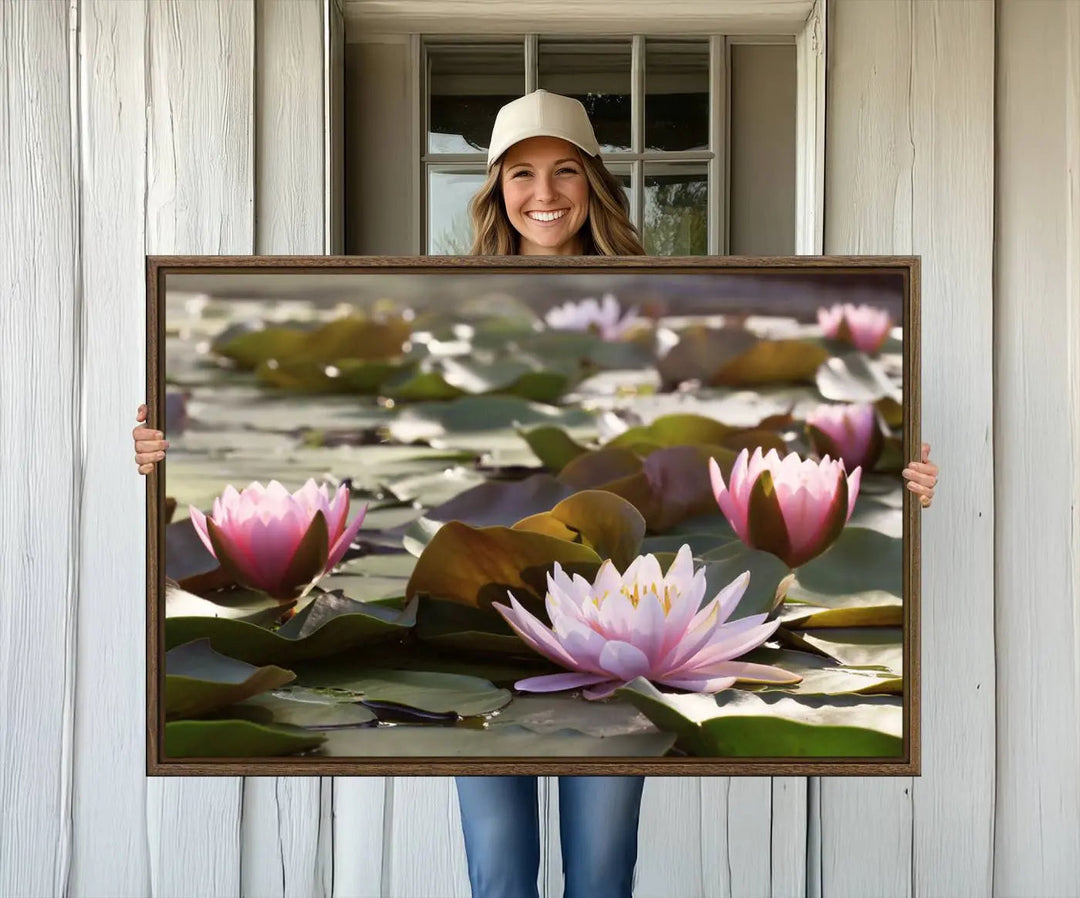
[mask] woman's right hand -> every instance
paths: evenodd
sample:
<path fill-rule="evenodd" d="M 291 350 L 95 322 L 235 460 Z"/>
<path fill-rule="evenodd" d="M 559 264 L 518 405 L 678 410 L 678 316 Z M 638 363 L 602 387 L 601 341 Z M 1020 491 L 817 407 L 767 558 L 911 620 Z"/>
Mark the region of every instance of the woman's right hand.
<path fill-rule="evenodd" d="M 163 439 L 164 433 L 139 424 L 133 430 L 134 445 L 136 452 L 135 457 L 139 473 L 144 475 L 152 470 L 155 463 L 164 458 L 166 449 L 170 443 Z M 139 406 L 136 419 L 141 422 L 146 420 L 148 406 L 144 404 Z"/>

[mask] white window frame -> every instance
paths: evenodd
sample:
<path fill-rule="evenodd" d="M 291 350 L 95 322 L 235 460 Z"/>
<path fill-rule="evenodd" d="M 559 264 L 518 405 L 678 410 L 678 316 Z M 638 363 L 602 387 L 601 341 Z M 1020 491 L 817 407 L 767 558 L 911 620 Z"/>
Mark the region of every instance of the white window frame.
<path fill-rule="evenodd" d="M 663 4 L 650 0 L 620 0 L 618 23 L 634 22 L 634 34 L 652 36 L 711 35 L 710 62 L 711 92 L 710 141 L 716 150 L 709 164 L 710 198 L 715 183 L 722 202 L 709 202 L 709 253 L 726 252 L 728 157 L 726 127 L 728 112 L 730 43 L 766 43 L 777 40 L 795 41 L 797 73 L 796 134 L 796 254 L 823 254 L 825 115 L 826 0 L 734 0 L 718 11 L 713 0 L 671 0 Z M 412 152 L 418 166 L 410 210 L 415 253 L 419 254 L 426 240 L 426 205 L 421 201 L 427 137 L 424 100 L 422 45 L 420 35 L 475 40 L 485 36 L 507 38 L 520 36 L 520 19 L 508 13 L 519 6 L 508 0 L 502 16 L 497 0 L 342 0 L 346 34 L 410 33 L 411 78 L 409 86 L 411 104 L 416 113 L 412 129 Z M 581 0 L 569 6 L 560 0 L 530 0 L 530 32 L 561 37 L 626 36 L 627 32 L 614 32 L 610 0 Z M 530 47 L 526 41 L 526 74 L 536 70 L 529 59 Z M 633 121 L 635 138 L 643 123 Z M 635 209 L 640 208 L 641 197 L 635 197 Z M 712 141 L 719 128 L 722 139 Z M 536 89 L 527 79 L 526 90 Z"/>

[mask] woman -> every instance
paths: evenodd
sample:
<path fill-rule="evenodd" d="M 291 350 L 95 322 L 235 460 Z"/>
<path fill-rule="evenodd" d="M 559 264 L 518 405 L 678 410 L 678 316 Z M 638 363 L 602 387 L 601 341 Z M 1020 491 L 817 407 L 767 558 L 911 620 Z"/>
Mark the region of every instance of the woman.
<path fill-rule="evenodd" d="M 600 161 L 598 144 L 583 106 L 578 101 L 540 90 L 511 102 L 499 111 L 490 140 L 487 179 L 469 206 L 474 232 L 473 255 L 644 255 L 644 250 L 628 215 L 628 205 L 621 186 Z M 644 777 L 563 777 L 559 777 L 560 831 L 566 898 L 630 898 L 637 853 L 637 830 Z M 537 777 L 516 776 L 456 777 L 473 898 L 536 898 L 539 855 Z M 922 445 L 922 462 L 911 463 L 904 472 L 909 487 L 927 507 L 931 503 L 938 469 L 928 458 L 929 446 Z M 139 473 L 147 473 L 163 456 L 168 443 L 160 432 L 140 426 L 133 430 Z M 145 420 L 146 405 L 140 406 L 137 421 Z"/>

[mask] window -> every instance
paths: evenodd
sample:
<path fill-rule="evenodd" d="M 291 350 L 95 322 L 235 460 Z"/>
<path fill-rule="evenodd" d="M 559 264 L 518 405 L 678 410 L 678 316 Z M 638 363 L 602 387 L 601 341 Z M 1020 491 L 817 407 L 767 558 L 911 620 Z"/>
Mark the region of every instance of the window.
<path fill-rule="evenodd" d="M 450 37 L 400 34 L 372 36 L 345 46 L 345 132 L 346 252 L 357 254 L 468 253 L 472 241 L 466 205 L 485 178 L 487 140 L 498 108 L 536 87 L 575 97 L 585 105 L 596 132 L 605 164 L 622 182 L 647 252 L 659 255 L 734 254 L 790 254 L 796 252 L 796 40 L 794 36 L 638 36 L 608 37 L 553 35 Z"/>
<path fill-rule="evenodd" d="M 710 38 L 643 38 L 593 39 L 528 36 L 522 40 L 469 44 L 425 41 L 423 59 L 426 108 L 423 167 L 426 252 L 438 254 L 467 252 L 471 240 L 466 204 L 484 179 L 488 138 L 497 109 L 509 100 L 537 87 L 577 98 L 583 103 L 592 120 L 605 164 L 622 181 L 630 203 L 632 219 L 642 233 L 647 253 L 667 255 L 707 254 L 710 250 L 708 201 L 721 192 L 709 184 L 719 138 L 710 119 Z"/>

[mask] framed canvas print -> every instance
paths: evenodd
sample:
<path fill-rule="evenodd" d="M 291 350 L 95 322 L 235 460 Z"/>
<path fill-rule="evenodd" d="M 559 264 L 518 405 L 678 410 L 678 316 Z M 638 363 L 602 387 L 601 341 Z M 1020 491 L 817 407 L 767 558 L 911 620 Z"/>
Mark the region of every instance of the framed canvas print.
<path fill-rule="evenodd" d="M 149 425 L 165 432 L 171 448 L 148 479 L 147 765 L 149 774 L 526 774 L 771 775 L 919 774 L 919 509 L 900 474 L 919 446 L 919 259 L 903 257 L 691 258 L 573 258 L 147 257 Z"/>

